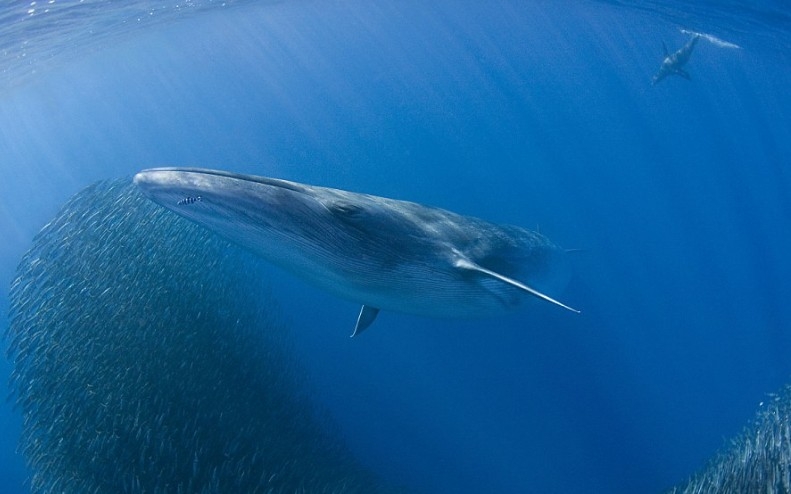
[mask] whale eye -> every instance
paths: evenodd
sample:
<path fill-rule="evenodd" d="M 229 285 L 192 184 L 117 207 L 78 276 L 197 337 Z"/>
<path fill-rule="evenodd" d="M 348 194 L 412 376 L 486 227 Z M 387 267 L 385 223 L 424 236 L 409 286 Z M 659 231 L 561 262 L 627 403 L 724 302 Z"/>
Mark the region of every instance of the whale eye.
<path fill-rule="evenodd" d="M 177 202 L 177 205 L 181 206 L 182 205 L 190 205 L 196 202 L 198 202 L 202 201 L 202 197 L 200 196 L 186 196 L 186 197 L 182 199 Z"/>

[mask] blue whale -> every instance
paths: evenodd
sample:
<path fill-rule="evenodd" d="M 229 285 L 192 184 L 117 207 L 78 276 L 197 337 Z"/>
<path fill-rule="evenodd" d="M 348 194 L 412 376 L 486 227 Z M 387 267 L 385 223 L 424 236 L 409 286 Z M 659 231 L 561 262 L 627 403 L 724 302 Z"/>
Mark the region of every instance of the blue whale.
<path fill-rule="evenodd" d="M 576 312 L 549 294 L 564 287 L 570 276 L 565 252 L 539 233 L 514 226 L 500 226 L 475 218 L 420 204 L 270 178 L 191 168 L 158 168 L 140 171 L 133 181 L 149 199 L 251 250 L 262 257 L 313 284 L 339 296 L 363 304 L 352 335 L 357 335 L 372 323 L 381 309 L 417 315 L 443 317 L 472 317 L 496 315 L 521 306 L 526 299 L 536 298 Z"/>

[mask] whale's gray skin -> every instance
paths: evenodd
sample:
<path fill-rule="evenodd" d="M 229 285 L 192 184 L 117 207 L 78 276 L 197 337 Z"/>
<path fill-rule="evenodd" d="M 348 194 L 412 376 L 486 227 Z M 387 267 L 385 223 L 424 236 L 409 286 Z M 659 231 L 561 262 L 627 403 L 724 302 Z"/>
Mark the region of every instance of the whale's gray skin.
<path fill-rule="evenodd" d="M 666 46 L 663 42 L 664 58 L 658 72 L 653 76 L 652 85 L 655 85 L 669 75 L 677 75 L 689 80 L 691 79 L 689 74 L 683 68 L 685 64 L 689 61 L 692 52 L 694 48 L 701 36 L 695 33 L 690 40 L 682 47 L 674 53 L 669 54 Z"/>
<path fill-rule="evenodd" d="M 134 178 L 134 183 L 153 201 L 243 246 L 311 283 L 344 298 L 363 304 L 352 337 L 365 329 L 375 320 L 380 309 L 419 315 L 445 317 L 469 317 L 495 315 L 517 307 L 530 295 L 577 312 L 543 292 L 562 288 L 568 280 L 569 271 L 564 252 L 539 233 L 512 226 L 498 226 L 482 220 L 419 204 L 276 179 L 204 169 L 184 168 L 160 168 L 141 171 Z"/>

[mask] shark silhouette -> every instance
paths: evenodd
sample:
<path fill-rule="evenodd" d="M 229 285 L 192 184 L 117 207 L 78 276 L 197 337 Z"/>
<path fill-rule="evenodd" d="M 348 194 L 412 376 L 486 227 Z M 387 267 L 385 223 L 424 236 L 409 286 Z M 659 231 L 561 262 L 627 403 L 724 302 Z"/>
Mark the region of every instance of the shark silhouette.
<path fill-rule="evenodd" d="M 691 81 L 690 75 L 683 68 L 689 60 L 692 52 L 702 35 L 695 33 L 685 45 L 670 55 L 663 41 L 664 58 L 658 72 L 653 76 L 652 85 L 655 85 L 669 75 L 677 75 Z"/>

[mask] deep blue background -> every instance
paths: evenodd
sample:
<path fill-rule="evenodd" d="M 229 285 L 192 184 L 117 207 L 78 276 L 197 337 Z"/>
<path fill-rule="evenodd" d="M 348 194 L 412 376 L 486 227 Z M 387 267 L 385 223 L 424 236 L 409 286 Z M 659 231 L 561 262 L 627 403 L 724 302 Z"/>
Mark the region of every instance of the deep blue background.
<path fill-rule="evenodd" d="M 762 400 L 791 379 L 791 310 L 788 306 L 791 238 L 791 65 L 787 42 L 769 18 L 741 33 L 724 17 L 683 26 L 657 14 L 592 2 L 362 2 L 348 1 L 275 4 L 222 9 L 112 39 L 106 46 L 42 64 L 35 76 L 0 93 L 0 279 L 3 310 L 13 270 L 32 237 L 69 196 L 96 179 L 129 175 L 144 167 L 169 165 L 223 168 L 423 202 L 496 221 L 535 227 L 563 246 L 585 249 L 575 255 L 576 275 L 561 300 L 584 311 L 577 316 L 544 304 L 508 317 L 476 321 L 429 320 L 385 312 L 362 337 L 348 340 L 359 307 L 317 291 L 274 269 L 269 283 L 294 325 L 300 352 L 320 403 L 328 408 L 359 458 L 391 480 L 427 492 L 657 492 L 686 478 L 747 423 Z M 692 82 L 672 77 L 652 88 L 649 81 L 661 61 L 663 40 L 672 50 L 687 41 L 679 27 L 712 32 L 744 47 L 729 50 L 701 40 L 688 66 Z M 25 475 L 21 460 L 13 455 L 20 419 L 4 409 L 0 472 L 3 492 L 16 492 Z"/>

